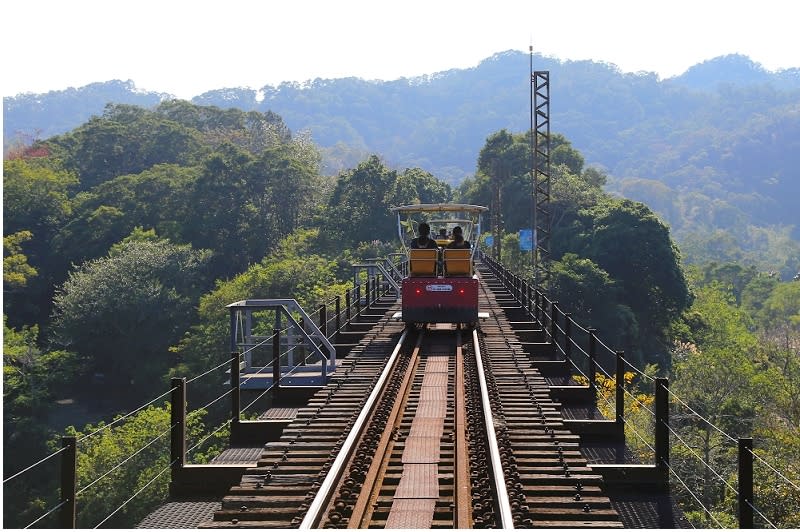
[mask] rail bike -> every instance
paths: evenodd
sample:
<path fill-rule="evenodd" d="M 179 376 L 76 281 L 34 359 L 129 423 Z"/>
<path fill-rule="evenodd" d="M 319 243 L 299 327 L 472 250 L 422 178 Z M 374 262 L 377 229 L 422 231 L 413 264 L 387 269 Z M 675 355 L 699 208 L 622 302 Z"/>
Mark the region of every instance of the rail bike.
<path fill-rule="evenodd" d="M 463 204 L 417 204 L 391 208 L 397 217 L 398 234 L 408 259 L 408 274 L 402 281 L 401 290 L 402 310 L 396 317 L 408 324 L 441 323 L 456 323 L 474 326 L 481 316 L 478 307 L 479 281 L 474 269 L 474 259 L 481 230 L 481 214 L 489 209 L 482 206 Z M 415 248 L 411 245 L 421 237 L 420 230 L 427 225 L 430 231 L 430 239 L 436 244 L 424 249 Z M 451 242 L 462 240 L 453 234 L 458 232 L 469 247 L 452 250 Z"/>

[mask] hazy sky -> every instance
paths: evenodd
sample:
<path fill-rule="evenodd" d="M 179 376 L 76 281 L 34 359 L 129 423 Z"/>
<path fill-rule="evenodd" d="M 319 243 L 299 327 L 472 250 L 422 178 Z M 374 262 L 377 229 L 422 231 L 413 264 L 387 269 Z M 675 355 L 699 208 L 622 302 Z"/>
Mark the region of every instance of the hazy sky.
<path fill-rule="evenodd" d="M 653 71 L 663 78 L 679 74 L 692 65 L 723 54 L 742 53 L 771 70 L 800 66 L 800 43 L 797 37 L 800 3 L 796 0 L 485 0 L 481 2 L 440 0 L 221 0 L 214 2 L 203 0 L 4 0 L 0 3 L 2 56 L 2 96 L 57 90 L 116 79 L 133 81 L 139 89 L 164 92 L 187 99 L 213 89 L 228 87 L 256 87 L 288 81 L 354 76 L 369 79 L 392 79 L 472 66 L 495 53 L 511 49 L 526 51 L 531 43 L 535 52 L 561 59 L 591 59 L 615 64 L 624 71 Z"/>

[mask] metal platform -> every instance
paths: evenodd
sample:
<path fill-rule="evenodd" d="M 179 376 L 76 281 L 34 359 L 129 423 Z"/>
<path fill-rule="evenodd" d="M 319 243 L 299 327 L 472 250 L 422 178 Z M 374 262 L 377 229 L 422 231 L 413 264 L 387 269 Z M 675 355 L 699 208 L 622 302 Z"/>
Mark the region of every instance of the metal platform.
<path fill-rule="evenodd" d="M 402 311 L 398 311 L 394 313 L 393 313 L 391 317 L 392 320 L 398 321 L 402 321 Z M 479 310 L 478 315 L 478 319 L 481 320 L 487 320 L 489 317 L 489 312 L 480 312 Z"/>
<path fill-rule="evenodd" d="M 323 373 L 321 363 L 316 363 L 303 366 L 295 366 L 291 368 L 285 366 L 281 368 L 281 373 L 280 382 L 282 387 L 293 386 L 323 386 L 326 382 L 326 377 Z M 250 368 L 251 371 L 240 376 L 240 389 L 245 390 L 265 390 L 271 388 L 273 381 L 273 370 L 271 366 L 260 368 Z M 327 369 L 327 379 L 335 374 L 335 370 Z M 332 364 L 328 364 L 329 369 Z"/>

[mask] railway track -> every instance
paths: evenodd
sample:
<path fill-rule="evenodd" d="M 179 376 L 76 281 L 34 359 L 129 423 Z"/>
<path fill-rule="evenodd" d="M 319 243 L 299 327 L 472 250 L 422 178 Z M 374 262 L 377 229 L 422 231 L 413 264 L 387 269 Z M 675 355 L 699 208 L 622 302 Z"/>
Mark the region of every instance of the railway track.
<path fill-rule="evenodd" d="M 580 453 L 579 438 L 564 427 L 559 404 L 551 398 L 548 385 L 518 341 L 493 291 L 501 291 L 484 271 L 479 304 L 491 314 L 478 331 L 460 330 L 444 323 L 419 331 L 407 329 L 384 315 L 343 362 L 327 386 L 316 393 L 276 442 L 267 443 L 256 468 L 249 469 L 238 486 L 234 486 L 212 519 L 201 524 L 201 528 L 517 528 L 542 527 L 573 528 L 622 528 L 620 520 L 602 491 L 602 477 L 593 473 Z"/>
<path fill-rule="evenodd" d="M 580 450 L 580 438 L 565 428 L 560 404 L 552 398 L 548 382 L 534 366 L 532 357 L 521 347 L 496 295 L 504 293 L 501 286 L 484 270 L 480 298 L 481 308 L 489 311 L 490 318 L 481 325 L 481 343 L 484 362 L 494 401 L 492 405 L 511 499 L 514 506 L 515 526 L 542 528 L 624 528 L 608 497 L 603 494 L 601 476 L 592 472 Z"/>
<path fill-rule="evenodd" d="M 300 528 L 333 527 L 367 528 L 471 528 L 474 522 L 491 527 L 511 527 L 511 518 L 497 446 L 493 448 L 487 437 L 494 434 L 480 428 L 491 427 L 491 420 L 482 419 L 483 407 L 488 405 L 488 391 L 479 387 L 486 379 L 473 375 L 477 366 L 464 360 L 461 331 L 450 326 L 418 332 L 411 352 L 397 362 L 389 373 L 386 389 L 375 392 L 381 398 L 349 463 L 339 472 L 334 469 L 328 475 L 340 479 L 335 490 L 320 493 L 303 521 Z M 470 468 L 470 456 L 488 449 L 488 455 L 480 468 Z M 470 393 L 475 401 L 464 400 Z"/>

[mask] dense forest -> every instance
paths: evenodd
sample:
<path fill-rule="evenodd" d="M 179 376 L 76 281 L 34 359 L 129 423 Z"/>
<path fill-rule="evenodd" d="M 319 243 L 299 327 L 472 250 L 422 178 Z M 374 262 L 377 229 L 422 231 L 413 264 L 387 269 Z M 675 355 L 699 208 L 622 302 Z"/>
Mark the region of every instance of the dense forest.
<path fill-rule="evenodd" d="M 389 207 L 406 203 L 458 201 L 489 205 L 493 159 L 508 170 L 502 191 L 503 261 L 524 274 L 527 261 L 520 251 L 516 230 L 526 225 L 523 204 L 531 193 L 525 166 L 529 132 L 490 131 L 472 155 L 472 174 L 456 186 L 418 165 L 396 170 L 380 155 L 368 154 L 332 175 L 322 167 L 323 151 L 306 132 L 293 132 L 276 112 L 225 108 L 168 99 L 153 107 L 116 104 L 67 132 L 7 151 L 3 166 L 4 250 L 4 479 L 53 451 L 64 432 L 84 436 L 168 389 L 169 376 L 197 375 L 227 357 L 227 303 L 250 297 L 292 297 L 310 307 L 341 291 L 351 277 L 350 263 L 363 258 L 383 255 L 396 249 Z M 589 164 L 568 135 L 553 135 L 553 274 L 547 289 L 583 324 L 597 327 L 604 341 L 626 351 L 634 363 L 652 373 L 671 377 L 671 387 L 734 436 L 756 435 L 763 456 L 792 478 L 797 478 L 796 456 L 800 453 L 800 284 L 754 266 L 716 262 L 687 268 L 666 224 L 647 205 L 606 192 L 610 178 L 604 170 Z M 137 413 L 79 450 L 79 481 L 85 483 L 156 436 L 169 415 L 165 407 L 152 406 Z M 81 526 L 94 526 L 164 465 L 169 456 L 151 451 L 91 488 L 79 515 Z M 47 493 L 57 491 L 51 476 L 35 474 L 4 486 L 4 526 L 24 526 L 48 508 Z M 759 493 L 771 520 L 783 527 L 800 525 L 800 493 L 785 490 Z M 133 526 L 166 494 L 166 480 L 154 486 L 115 517 L 117 526 Z M 732 495 L 708 479 L 696 478 L 696 484 L 719 519 L 732 519 Z M 696 428 L 688 427 L 726 476 L 736 470 L 729 453 Z M 684 504 L 697 524 L 707 525 L 707 517 L 688 496 Z M 190 420 L 190 439 L 204 432 L 207 420 L 200 415 Z M 760 489 L 769 490 L 776 484 L 764 480 Z M 211 455 L 218 440 L 201 452 Z"/>
<path fill-rule="evenodd" d="M 786 280 L 800 270 L 800 220 L 793 201 L 800 193 L 796 170 L 800 165 L 800 68 L 771 72 L 741 55 L 722 56 L 694 66 L 679 76 L 662 80 L 652 73 L 622 73 L 613 65 L 589 61 L 566 61 L 534 55 L 534 69 L 551 71 L 552 125 L 572 142 L 590 165 L 608 173 L 607 191 L 648 204 L 670 227 L 687 263 L 735 261 L 778 273 Z M 528 129 L 528 54 L 510 51 L 489 57 L 474 68 L 454 69 L 417 78 L 379 81 L 356 79 L 316 79 L 303 83 L 289 82 L 255 89 L 223 88 L 194 97 L 191 103 L 279 114 L 293 131 L 308 131 L 322 156 L 322 172 L 329 175 L 355 166 L 370 153 L 380 153 L 390 168 L 421 167 L 455 187 L 474 173 L 474 157 L 488 135 L 503 128 L 521 132 Z M 114 81 L 44 94 L 4 98 L 4 149 L 19 142 L 64 133 L 101 113 L 106 103 L 128 103 L 151 108 L 169 96 L 137 90 L 132 82 Z"/>

